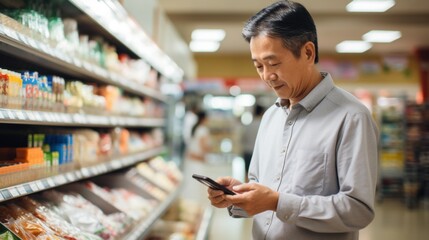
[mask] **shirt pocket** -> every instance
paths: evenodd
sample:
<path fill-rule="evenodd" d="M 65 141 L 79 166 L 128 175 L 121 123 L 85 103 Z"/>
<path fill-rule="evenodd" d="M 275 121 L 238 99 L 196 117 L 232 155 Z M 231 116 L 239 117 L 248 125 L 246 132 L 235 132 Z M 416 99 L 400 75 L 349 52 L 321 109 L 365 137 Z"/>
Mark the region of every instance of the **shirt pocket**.
<path fill-rule="evenodd" d="M 312 150 L 304 150 L 302 149 L 297 151 L 296 160 L 296 165 L 293 178 L 293 193 L 297 194 L 301 196 L 310 195 L 316 195 L 322 193 L 325 179 L 326 165 L 327 154 L 325 153 Z"/>

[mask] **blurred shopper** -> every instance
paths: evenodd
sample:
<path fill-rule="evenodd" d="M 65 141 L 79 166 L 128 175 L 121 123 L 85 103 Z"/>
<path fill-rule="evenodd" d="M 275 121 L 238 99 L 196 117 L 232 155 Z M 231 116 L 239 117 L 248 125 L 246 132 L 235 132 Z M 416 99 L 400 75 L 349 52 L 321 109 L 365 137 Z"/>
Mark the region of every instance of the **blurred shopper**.
<path fill-rule="evenodd" d="M 207 125 L 208 121 L 208 117 L 205 111 L 201 111 L 196 114 L 197 116 L 197 120 L 196 124 L 192 127 L 191 132 L 191 138 L 188 145 L 187 145 L 185 157 L 184 172 L 185 179 L 184 184 L 184 189 L 183 193 L 185 198 L 199 201 L 201 203 L 207 203 L 206 199 L 207 195 L 205 187 L 193 179 L 192 178 L 192 174 L 197 173 L 195 174 L 209 175 L 209 168 L 205 162 L 207 154 L 211 152 L 212 147 L 210 133 L 209 129 Z"/>
<path fill-rule="evenodd" d="M 335 86 L 329 73 L 319 72 L 316 65 L 318 61 L 318 50 L 316 29 L 311 15 L 301 4 L 289 1 L 279 1 L 264 9 L 249 19 L 243 30 L 243 36 L 250 44 L 251 57 L 259 76 L 278 95 L 278 100 L 264 114 L 257 137 L 249 172 L 249 183 L 244 184 L 230 177 L 219 178 L 218 182 L 235 191 L 237 195 L 225 195 L 222 191 L 208 190 L 210 202 L 217 207 L 226 207 L 233 216 L 254 216 L 253 227 L 253 239 L 346 240 L 358 240 L 359 230 L 370 224 L 374 217 L 374 205 L 377 177 L 377 160 L 378 130 L 367 108 L 349 93 Z"/>
<path fill-rule="evenodd" d="M 211 151 L 210 136 L 209 128 L 207 127 L 207 123 L 208 119 L 205 112 L 202 111 L 197 113 L 197 121 L 191 130 L 191 138 L 188 146 L 186 150 L 186 158 L 190 160 L 203 162 L 205 159 L 205 155 Z"/>
<path fill-rule="evenodd" d="M 192 104 L 187 109 L 184 116 L 183 122 L 182 137 L 183 135 L 182 144 L 183 142 L 182 149 L 183 153 L 185 153 L 185 151 L 191 140 L 191 135 L 192 129 L 195 125 L 197 123 L 198 117 L 196 113 L 198 112 L 197 109 L 196 105 Z"/>
<path fill-rule="evenodd" d="M 245 163 L 245 171 L 247 177 L 248 173 L 248 172 L 251 160 L 255 142 L 257 134 L 262 117 L 264 110 L 263 106 L 257 105 L 256 105 L 252 122 L 248 125 L 244 127 L 242 137 L 243 156 Z"/>

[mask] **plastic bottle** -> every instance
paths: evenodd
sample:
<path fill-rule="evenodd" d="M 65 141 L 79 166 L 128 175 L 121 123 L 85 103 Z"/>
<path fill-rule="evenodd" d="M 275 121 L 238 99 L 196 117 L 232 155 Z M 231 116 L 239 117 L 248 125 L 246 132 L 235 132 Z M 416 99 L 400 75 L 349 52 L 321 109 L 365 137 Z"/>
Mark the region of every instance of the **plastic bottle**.
<path fill-rule="evenodd" d="M 3 87 L 4 82 L 3 77 L 3 69 L 0 68 L 0 107 L 4 106 L 3 105 L 3 100 L 4 98 L 2 89 Z"/>
<path fill-rule="evenodd" d="M 6 107 L 8 104 L 9 86 L 9 76 L 7 74 L 6 70 L 3 70 L 1 74 L 2 82 L 1 91 L 2 97 L 3 95 L 2 107 Z"/>
<path fill-rule="evenodd" d="M 30 76 L 28 71 L 25 71 L 21 73 L 22 85 L 22 100 L 23 108 L 26 109 L 30 109 L 31 100 L 32 96 L 32 86 L 30 80 Z"/>

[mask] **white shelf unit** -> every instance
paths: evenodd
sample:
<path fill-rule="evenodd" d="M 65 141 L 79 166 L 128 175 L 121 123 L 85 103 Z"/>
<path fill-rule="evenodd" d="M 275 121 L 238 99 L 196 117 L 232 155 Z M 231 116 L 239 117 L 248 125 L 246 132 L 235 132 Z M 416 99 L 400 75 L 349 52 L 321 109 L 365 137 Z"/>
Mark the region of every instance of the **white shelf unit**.
<path fill-rule="evenodd" d="M 58 48 L 53 47 L 46 43 L 16 30 L 8 24 L 8 17 L 0 13 L 0 55 L 6 54 L 11 55 L 18 59 L 22 58 L 41 67 L 55 70 L 66 75 L 103 84 L 108 84 L 118 87 L 129 94 L 155 100 L 163 104 L 167 104 L 167 97 L 156 90 L 145 87 L 97 65 L 69 55 Z M 165 146 L 143 151 L 109 158 L 90 166 L 80 166 L 69 164 L 53 167 L 48 171 L 41 169 L 33 169 L 15 173 L 0 175 L 0 203 L 27 195 L 39 192 L 125 168 L 131 167 L 141 162 L 160 155 L 168 150 Z M 183 71 L 165 54 L 156 45 L 132 20 L 117 1 L 85 1 L 71 0 L 65 3 L 73 6 L 97 24 L 92 28 L 99 28 L 110 34 L 110 38 L 114 38 L 134 55 L 139 57 L 147 62 L 165 78 L 175 82 L 181 81 L 183 77 Z M 117 126 L 139 128 L 162 128 L 166 126 L 166 118 L 140 118 L 131 116 L 100 115 L 77 113 L 52 112 L 2 108 L 0 112 L 0 124 L 11 124 L 27 126 L 91 127 L 113 128 Z M 149 231 L 152 225 L 168 208 L 177 197 L 180 187 L 168 195 L 166 199 L 157 206 L 149 216 L 139 222 L 123 239 L 142 239 Z M 99 14 L 100 8 L 109 9 L 109 13 L 103 15 Z M 8 184 L 2 181 L 6 178 L 17 180 Z M 24 175 L 29 175 L 23 179 L 17 179 Z M 120 28 L 113 27 L 120 25 Z"/>

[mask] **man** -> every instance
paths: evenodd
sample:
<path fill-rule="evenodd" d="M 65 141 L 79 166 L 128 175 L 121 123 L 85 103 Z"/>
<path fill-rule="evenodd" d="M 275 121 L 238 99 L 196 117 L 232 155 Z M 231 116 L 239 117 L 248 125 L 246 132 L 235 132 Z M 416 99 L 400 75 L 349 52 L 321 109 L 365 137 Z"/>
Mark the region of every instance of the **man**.
<path fill-rule="evenodd" d="M 222 192 L 208 189 L 209 199 L 212 205 L 221 208 L 228 207 L 230 214 L 236 217 L 249 215 L 253 217 L 253 239 L 332 240 L 358 240 L 359 230 L 370 224 L 374 216 L 374 205 L 377 177 L 377 161 L 378 130 L 368 110 L 355 97 L 334 85 L 332 78 L 328 73 L 320 73 L 316 66 L 318 59 L 318 50 L 316 29 L 312 17 L 301 4 L 288 1 L 279 1 L 259 12 L 246 23 L 243 30 L 243 37 L 249 42 L 252 59 L 259 76 L 278 96 L 277 102 L 265 112 L 258 133 L 249 172 L 249 183 L 243 184 L 230 177 L 219 178 L 217 182 L 235 191 L 237 195 L 226 195 Z"/>

